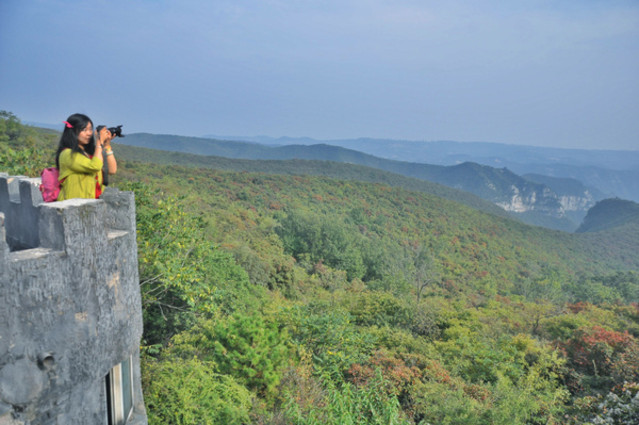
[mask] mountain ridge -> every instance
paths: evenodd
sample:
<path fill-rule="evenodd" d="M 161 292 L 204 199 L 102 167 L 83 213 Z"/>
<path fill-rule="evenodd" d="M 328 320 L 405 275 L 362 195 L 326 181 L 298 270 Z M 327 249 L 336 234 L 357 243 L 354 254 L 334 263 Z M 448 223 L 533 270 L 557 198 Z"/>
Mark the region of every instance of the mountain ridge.
<path fill-rule="evenodd" d="M 622 170 L 639 168 L 639 150 L 584 149 L 549 147 L 477 141 L 463 142 L 449 140 L 429 141 L 422 141 L 370 138 L 364 137 L 353 139 L 337 139 L 323 140 L 306 137 L 286 137 L 274 138 L 266 136 L 245 137 L 241 136 L 223 136 L 222 140 L 229 140 L 260 143 L 265 145 L 276 146 L 296 144 L 329 144 L 348 148 L 385 158 L 441 165 L 453 165 L 460 162 L 470 161 L 498 167 L 523 158 L 526 162 L 541 163 L 561 163 L 577 165 L 596 165 L 605 168 Z M 388 147 L 393 147 L 393 156 L 389 156 Z M 205 138 L 220 139 L 212 135 L 201 136 Z M 493 163 L 484 162 L 491 159 Z"/>
<path fill-rule="evenodd" d="M 590 233 L 619 228 L 631 224 L 639 225 L 639 204 L 632 201 L 624 200 L 617 198 L 613 198 L 603 200 L 594 205 L 588 212 L 583 222 L 575 233 Z"/>
<path fill-rule="evenodd" d="M 117 144 L 119 156 L 128 160 L 163 164 L 184 165 L 225 170 L 251 172 L 258 172 L 270 174 L 323 176 L 327 177 L 383 184 L 431 194 L 463 204 L 478 210 L 502 217 L 515 218 L 501 208 L 473 194 L 436 183 L 403 176 L 375 168 L 354 164 L 350 164 L 333 161 L 296 159 L 280 160 L 261 160 L 230 158 L 218 156 L 209 156 L 179 152 L 172 152 L 167 155 L 167 151 Z"/>
<path fill-rule="evenodd" d="M 297 138 L 293 137 L 270 138 L 265 136 L 249 137 L 227 136 L 228 139 L 250 141 L 269 145 L 326 143 L 356 150 L 383 158 L 440 165 L 453 165 L 470 161 L 499 168 L 506 167 L 515 173 L 521 175 L 532 173 L 540 174 L 561 178 L 575 178 L 589 187 L 605 194 L 601 199 L 608 197 L 619 197 L 639 202 L 639 150 L 583 149 L 517 145 L 489 142 L 427 141 L 416 141 L 370 138 L 319 140 L 306 137 Z"/>
<path fill-rule="evenodd" d="M 121 143 L 136 146 L 206 155 L 220 156 L 239 159 L 280 160 L 292 159 L 325 160 L 356 164 L 375 168 L 413 178 L 430 181 L 472 193 L 489 201 L 515 214 L 520 214 L 522 219 L 530 224 L 540 224 L 539 215 L 549 216 L 542 222 L 545 226 L 566 231 L 576 230 L 581 218 L 588 212 L 586 207 L 568 217 L 559 200 L 561 196 L 545 185 L 528 181 L 524 178 L 504 169 L 497 169 L 484 165 L 475 167 L 467 165 L 449 167 L 445 166 L 392 160 L 378 157 L 343 147 L 324 144 L 304 145 L 267 146 L 249 142 L 239 142 L 181 136 L 155 135 L 144 133 L 136 133 L 127 136 Z M 590 199 L 577 204 L 589 207 Z M 460 179 L 459 170 L 466 170 Z"/>

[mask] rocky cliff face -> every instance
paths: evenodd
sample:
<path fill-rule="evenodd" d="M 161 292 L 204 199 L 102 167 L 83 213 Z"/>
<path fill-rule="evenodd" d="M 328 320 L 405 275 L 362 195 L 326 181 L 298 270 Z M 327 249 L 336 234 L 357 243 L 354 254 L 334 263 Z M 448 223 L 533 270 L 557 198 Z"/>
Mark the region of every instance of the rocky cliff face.
<path fill-rule="evenodd" d="M 589 209 L 597 200 L 589 189 L 575 179 L 560 179 L 543 176 L 536 178 L 518 175 L 505 168 L 496 168 L 469 162 L 449 167 L 432 168 L 427 178 L 442 184 L 472 193 L 497 205 L 527 223 L 562 230 L 571 231 L 575 230 Z"/>
<path fill-rule="evenodd" d="M 560 206 L 557 200 L 550 192 L 547 188 L 541 188 L 519 187 L 516 185 L 511 185 L 509 193 L 495 194 L 498 196 L 495 203 L 507 211 L 518 213 L 522 213 L 530 211 L 541 211 L 555 215 Z"/>
<path fill-rule="evenodd" d="M 572 195 L 567 195 L 559 196 L 559 201 L 565 213 L 566 212 L 575 212 L 579 211 L 586 212 L 596 203 L 596 201 L 592 194 L 588 191 L 585 191 L 582 196 Z"/>
<path fill-rule="evenodd" d="M 494 202 L 507 211 L 517 213 L 523 213 L 533 211 L 544 213 L 552 216 L 561 218 L 571 213 L 576 213 L 585 215 L 590 208 L 597 202 L 587 190 L 581 195 L 559 195 L 546 186 L 540 190 L 523 190 L 513 184 L 510 189 L 510 194 L 504 194 L 503 198 Z"/>

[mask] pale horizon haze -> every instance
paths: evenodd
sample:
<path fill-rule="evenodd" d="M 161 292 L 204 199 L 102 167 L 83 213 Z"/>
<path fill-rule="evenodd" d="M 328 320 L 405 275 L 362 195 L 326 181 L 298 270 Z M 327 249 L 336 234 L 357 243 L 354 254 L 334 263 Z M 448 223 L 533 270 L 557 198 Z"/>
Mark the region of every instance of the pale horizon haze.
<path fill-rule="evenodd" d="M 0 0 L 0 110 L 10 111 L 23 121 L 57 124 L 76 111 L 88 114 L 96 124 L 124 125 L 125 133 L 141 132 L 195 136 L 210 134 L 243 136 L 306 137 L 323 140 L 367 137 L 423 141 L 451 140 L 463 142 L 476 141 L 561 148 L 639 150 L 639 0 L 584 0 L 508 2 L 492 0 L 431 1 L 427 0 L 261 0 L 127 0 Z"/>

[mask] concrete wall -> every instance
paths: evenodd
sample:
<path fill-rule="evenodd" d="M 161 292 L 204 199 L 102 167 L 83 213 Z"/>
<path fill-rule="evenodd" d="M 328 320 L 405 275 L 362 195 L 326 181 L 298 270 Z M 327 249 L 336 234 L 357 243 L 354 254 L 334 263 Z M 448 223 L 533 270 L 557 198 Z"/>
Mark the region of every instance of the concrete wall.
<path fill-rule="evenodd" d="M 39 246 L 38 231 L 38 209 L 33 207 L 42 203 L 42 197 L 40 193 L 37 189 L 41 179 L 31 179 L 21 176 L 12 177 L 0 173 L 0 176 L 6 184 L 0 184 L 0 211 L 4 212 L 7 231 L 6 240 L 12 250 L 16 249 L 33 248 Z"/>
<path fill-rule="evenodd" d="M 106 424 L 106 390 L 105 377 L 114 366 L 133 356 L 134 396 L 134 413 L 128 424 L 147 424 L 140 382 L 139 347 L 142 331 L 142 317 L 137 264 L 137 249 L 135 235 L 135 207 L 133 194 L 108 188 L 100 200 L 74 199 L 62 202 L 42 203 L 37 187 L 38 179 L 13 178 L 0 174 L 0 425 L 81 424 Z"/>

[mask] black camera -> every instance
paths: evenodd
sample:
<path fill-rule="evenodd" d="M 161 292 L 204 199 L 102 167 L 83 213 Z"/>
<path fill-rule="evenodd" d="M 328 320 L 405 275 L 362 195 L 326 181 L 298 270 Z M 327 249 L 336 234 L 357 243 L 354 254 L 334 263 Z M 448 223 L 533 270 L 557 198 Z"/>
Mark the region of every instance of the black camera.
<path fill-rule="evenodd" d="M 122 134 L 122 125 L 119 125 L 115 127 L 109 127 L 108 129 L 114 136 L 115 137 L 124 137 L 126 136 Z"/>
<path fill-rule="evenodd" d="M 115 137 L 124 137 L 126 136 L 122 134 L 122 125 L 119 125 L 119 126 L 107 128 L 111 134 Z M 103 125 L 99 125 L 96 129 L 98 133 L 101 129 L 107 127 Z"/>

